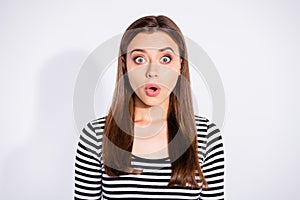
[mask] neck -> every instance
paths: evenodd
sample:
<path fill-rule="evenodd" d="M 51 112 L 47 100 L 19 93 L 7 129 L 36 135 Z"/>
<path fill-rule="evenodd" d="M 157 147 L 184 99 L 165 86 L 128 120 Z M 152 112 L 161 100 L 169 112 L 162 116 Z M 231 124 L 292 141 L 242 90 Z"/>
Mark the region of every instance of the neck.
<path fill-rule="evenodd" d="M 166 121 L 167 119 L 167 115 L 169 103 L 169 99 L 165 100 L 162 104 L 153 106 L 151 106 L 144 104 L 137 96 L 134 101 L 135 101 L 134 119 L 135 123 L 140 123 L 141 125 L 146 124 L 153 122 L 162 121 Z"/>

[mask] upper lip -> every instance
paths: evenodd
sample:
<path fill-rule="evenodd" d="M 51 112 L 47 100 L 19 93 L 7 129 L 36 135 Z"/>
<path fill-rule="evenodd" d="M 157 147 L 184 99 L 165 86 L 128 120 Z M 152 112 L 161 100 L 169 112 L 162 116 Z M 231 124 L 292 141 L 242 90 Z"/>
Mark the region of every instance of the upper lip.
<path fill-rule="evenodd" d="M 158 89 L 160 89 L 160 86 L 156 84 L 152 83 L 151 84 L 147 84 L 145 88 L 145 89 L 149 89 L 153 88 L 157 90 Z"/>

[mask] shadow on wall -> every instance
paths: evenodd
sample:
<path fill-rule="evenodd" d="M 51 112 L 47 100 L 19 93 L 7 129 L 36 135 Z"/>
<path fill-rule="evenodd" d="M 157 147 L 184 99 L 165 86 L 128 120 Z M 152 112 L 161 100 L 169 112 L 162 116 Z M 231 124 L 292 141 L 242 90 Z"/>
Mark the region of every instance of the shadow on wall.
<path fill-rule="evenodd" d="M 27 141 L 25 145 L 11 152 L 5 160 L 1 177 L 3 183 L 1 199 L 10 200 L 22 199 L 23 200 L 36 200 L 71 199 L 73 194 L 73 179 L 75 152 L 78 134 L 74 124 L 72 103 L 74 86 L 78 72 L 88 53 L 84 52 L 67 52 L 57 56 L 46 63 L 39 76 L 38 111 L 36 115 L 35 124 L 31 136 Z M 17 120 L 23 120 L 18 118 L 15 123 L 18 124 Z"/>

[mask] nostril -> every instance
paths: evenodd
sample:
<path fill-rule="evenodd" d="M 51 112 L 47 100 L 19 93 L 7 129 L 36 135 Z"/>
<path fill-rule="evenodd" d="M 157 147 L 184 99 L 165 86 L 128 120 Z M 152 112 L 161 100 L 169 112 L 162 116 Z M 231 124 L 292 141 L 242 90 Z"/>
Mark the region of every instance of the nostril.
<path fill-rule="evenodd" d="M 158 74 L 155 72 L 148 72 L 146 76 L 149 77 L 158 77 Z"/>

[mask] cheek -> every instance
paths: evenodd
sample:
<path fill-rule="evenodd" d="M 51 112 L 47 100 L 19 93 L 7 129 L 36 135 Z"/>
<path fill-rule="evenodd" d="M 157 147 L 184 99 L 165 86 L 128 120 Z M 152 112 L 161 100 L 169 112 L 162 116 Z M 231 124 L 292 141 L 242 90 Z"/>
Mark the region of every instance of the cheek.
<path fill-rule="evenodd" d="M 178 78 L 180 74 L 180 68 L 176 69 L 173 67 L 159 67 L 157 68 L 158 72 L 158 78 L 154 80 L 153 81 L 162 86 L 170 92 L 171 91 L 175 88 Z M 133 68 L 127 68 L 127 73 L 129 82 L 133 90 L 135 91 L 140 88 L 144 86 L 145 84 L 149 82 L 150 81 L 146 78 L 147 68 L 148 67 L 142 66 L 141 67 Z"/>
<path fill-rule="evenodd" d="M 180 74 L 178 71 L 170 68 L 166 68 L 162 71 L 161 78 L 161 84 L 170 91 L 171 91 L 175 88 L 178 78 Z"/>
<path fill-rule="evenodd" d="M 142 86 L 145 82 L 145 77 L 142 75 L 145 74 L 144 70 L 141 68 L 136 68 L 134 69 L 129 69 L 127 73 L 128 74 L 128 78 L 131 86 L 134 91 Z"/>
<path fill-rule="evenodd" d="M 179 57 L 175 57 L 177 58 L 174 58 L 172 62 L 171 62 L 169 67 L 179 74 L 180 74 L 181 70 L 181 66 L 182 62 L 180 58 Z"/>
<path fill-rule="evenodd" d="M 130 60 L 130 57 L 129 60 L 127 58 L 126 65 L 127 71 L 132 71 L 130 70 L 134 69 L 134 62 Z"/>
<path fill-rule="evenodd" d="M 173 77 L 167 77 L 169 78 L 165 79 L 164 83 L 165 81 L 164 85 L 170 93 L 171 92 L 174 90 L 174 89 L 176 85 L 178 79 L 178 75 Z"/>

